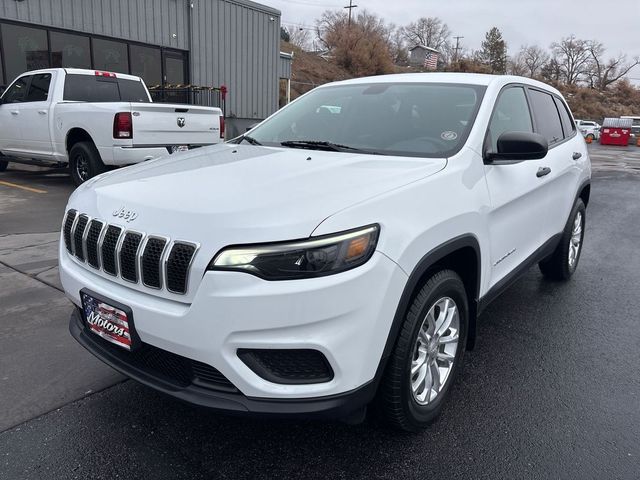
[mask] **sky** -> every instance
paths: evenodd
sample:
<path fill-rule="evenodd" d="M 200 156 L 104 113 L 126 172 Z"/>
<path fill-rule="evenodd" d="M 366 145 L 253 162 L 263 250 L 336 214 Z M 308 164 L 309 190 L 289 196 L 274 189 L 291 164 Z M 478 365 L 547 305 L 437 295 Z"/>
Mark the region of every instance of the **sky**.
<path fill-rule="evenodd" d="M 607 49 L 607 54 L 613 56 L 623 52 L 630 58 L 640 54 L 640 42 L 637 35 L 640 16 L 640 0 L 431 0 L 352 0 L 358 7 L 355 12 L 364 8 L 381 16 L 388 22 L 403 26 L 422 16 L 437 16 L 447 23 L 453 35 L 463 35 L 462 46 L 470 50 L 478 49 L 487 31 L 494 25 L 501 30 L 509 48 L 509 54 L 517 53 L 521 45 L 536 44 L 545 47 L 573 33 L 579 38 L 601 41 Z M 314 21 L 325 9 L 341 9 L 350 0 L 257 0 L 282 11 L 282 26 L 299 25 L 314 27 Z M 629 75 L 637 84 L 640 80 L 640 67 L 636 67 Z"/>

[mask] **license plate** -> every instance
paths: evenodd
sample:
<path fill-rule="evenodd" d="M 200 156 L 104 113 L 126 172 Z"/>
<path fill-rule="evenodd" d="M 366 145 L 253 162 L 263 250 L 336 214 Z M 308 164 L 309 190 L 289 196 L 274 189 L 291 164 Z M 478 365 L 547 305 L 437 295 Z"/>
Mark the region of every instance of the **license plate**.
<path fill-rule="evenodd" d="M 137 345 L 131 309 L 125 306 L 84 290 L 80 292 L 82 301 L 84 317 L 87 327 L 89 331 L 112 343 L 129 351 Z"/>
<path fill-rule="evenodd" d="M 171 153 L 184 152 L 188 151 L 189 149 L 189 147 L 185 145 L 181 145 L 179 146 L 172 146 L 171 149 Z"/>

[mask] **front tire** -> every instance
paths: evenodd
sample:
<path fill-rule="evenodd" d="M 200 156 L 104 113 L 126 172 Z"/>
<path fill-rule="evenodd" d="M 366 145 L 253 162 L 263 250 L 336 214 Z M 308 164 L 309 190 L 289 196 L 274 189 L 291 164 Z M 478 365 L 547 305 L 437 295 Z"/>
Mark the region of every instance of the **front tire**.
<path fill-rule="evenodd" d="M 97 150 L 94 144 L 90 142 L 78 142 L 71 147 L 69 154 L 69 163 L 70 171 L 74 184 L 78 186 L 95 176 L 106 171 L 106 167 L 103 163 Z"/>
<path fill-rule="evenodd" d="M 559 244 L 553 254 L 548 258 L 539 263 L 539 267 L 543 275 L 548 278 L 553 280 L 566 281 L 572 276 L 576 269 L 580 258 L 584 237 L 584 233 L 586 221 L 586 208 L 582 199 L 578 199 L 573 208 L 564 230 Z"/>
<path fill-rule="evenodd" d="M 406 431 L 417 431 L 429 425 L 439 414 L 461 367 L 466 341 L 469 319 L 468 301 L 463 282 L 453 270 L 444 270 L 435 274 L 424 284 L 415 297 L 406 315 L 396 344 L 385 371 L 380 388 L 379 398 L 384 416 L 393 427 Z"/>

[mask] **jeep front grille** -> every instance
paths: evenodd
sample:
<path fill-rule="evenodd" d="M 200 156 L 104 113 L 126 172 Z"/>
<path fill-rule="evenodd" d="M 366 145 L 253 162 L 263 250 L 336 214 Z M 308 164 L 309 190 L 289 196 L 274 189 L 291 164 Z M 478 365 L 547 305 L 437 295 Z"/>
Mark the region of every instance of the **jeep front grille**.
<path fill-rule="evenodd" d="M 91 218 L 74 210 L 68 210 L 63 225 L 63 234 L 65 245 L 70 254 L 75 255 L 77 259 L 95 269 L 136 284 L 141 282 L 144 286 L 155 289 L 166 288 L 169 292 L 177 294 L 186 294 L 188 289 L 188 279 L 192 263 L 198 248 L 198 244 L 177 240 L 172 241 L 166 237 L 125 229 L 116 225 L 110 225 L 100 220 Z"/>

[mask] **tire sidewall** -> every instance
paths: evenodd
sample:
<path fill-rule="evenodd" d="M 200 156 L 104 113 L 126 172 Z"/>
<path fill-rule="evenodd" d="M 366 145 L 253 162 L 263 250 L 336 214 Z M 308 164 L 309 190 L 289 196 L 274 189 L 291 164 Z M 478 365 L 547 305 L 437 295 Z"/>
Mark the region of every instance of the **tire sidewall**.
<path fill-rule="evenodd" d="M 458 278 L 447 277 L 435 286 L 428 295 L 425 302 L 420 306 L 419 313 L 411 319 L 413 323 L 410 341 L 407 347 L 403 369 L 405 373 L 401 383 L 403 402 L 409 417 L 418 423 L 425 424 L 433 420 L 439 413 L 461 368 L 467 338 L 469 314 L 468 303 L 464 289 L 464 285 Z M 424 319 L 432 306 L 443 297 L 449 297 L 454 300 L 458 308 L 460 320 L 460 328 L 459 341 L 453 368 L 443 388 L 434 401 L 426 405 L 421 405 L 416 402 L 411 391 L 411 378 L 409 374 L 413 355 L 413 350 L 418 333 Z"/>
<path fill-rule="evenodd" d="M 8 164 L 9 162 L 5 160 L 0 159 L 0 172 L 4 172 L 8 168 Z"/>
<path fill-rule="evenodd" d="M 566 271 L 569 276 L 573 275 L 578 266 L 582 252 L 584 244 L 586 221 L 586 209 L 582 200 L 578 199 L 573 209 L 571 214 L 563 236 L 563 241 L 565 246 L 563 249 L 564 262 Z M 571 241 L 574 223 L 578 213 L 582 213 L 580 246 L 573 266 L 570 266 L 568 257 L 569 251 L 569 242 Z"/>
<path fill-rule="evenodd" d="M 69 156 L 69 163 L 70 173 L 75 184 L 78 186 L 93 177 L 103 172 L 105 169 L 97 151 L 94 146 L 86 142 L 78 142 L 70 149 Z M 85 179 L 80 178 L 77 173 L 76 158 L 75 158 L 78 153 L 82 153 L 87 160 L 89 173 L 89 178 Z"/>

